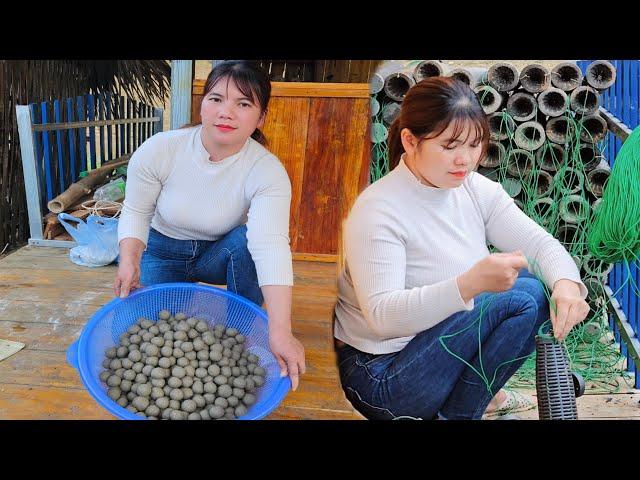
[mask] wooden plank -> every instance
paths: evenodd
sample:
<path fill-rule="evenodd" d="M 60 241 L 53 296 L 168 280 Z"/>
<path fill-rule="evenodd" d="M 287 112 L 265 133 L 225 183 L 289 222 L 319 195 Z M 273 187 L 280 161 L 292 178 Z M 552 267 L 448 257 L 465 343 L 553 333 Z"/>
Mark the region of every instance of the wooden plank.
<path fill-rule="evenodd" d="M 107 155 L 109 161 L 113 158 L 112 133 L 112 126 L 108 123 L 106 124 L 107 136 L 107 148 L 108 152 Z M 107 92 L 105 95 L 105 119 L 107 122 L 111 120 L 111 114 L 113 107 L 111 93 Z"/>
<path fill-rule="evenodd" d="M 62 270 L 70 272 L 86 273 L 88 271 L 87 267 L 80 266 L 73 263 L 69 258 L 68 249 L 58 249 L 65 251 L 65 255 L 59 257 L 35 256 L 9 256 L 0 263 L 0 270 L 17 269 L 31 269 L 54 270 Z M 110 275 L 115 277 L 116 271 L 115 265 L 102 267 L 91 273 L 99 276 Z M 86 215 L 90 212 L 86 211 Z"/>
<path fill-rule="evenodd" d="M 146 131 L 147 133 L 147 128 L 149 124 L 146 122 L 142 123 L 140 123 L 140 128 L 139 143 L 138 147 L 140 145 L 146 140 L 147 136 Z M 145 116 L 146 114 L 146 107 L 141 101 L 139 104 L 139 112 L 138 117 L 141 118 Z"/>
<path fill-rule="evenodd" d="M 0 291 L 21 288 L 54 287 L 64 286 L 78 289 L 91 288 L 97 289 L 110 290 L 113 282 L 114 276 L 104 272 L 98 275 L 91 271 L 79 272 L 74 272 L 71 276 L 68 271 L 51 270 L 43 271 L 27 269 L 2 269 L 0 272 Z"/>
<path fill-rule="evenodd" d="M 631 129 L 612 113 L 605 108 L 600 106 L 600 114 L 605 120 L 609 129 L 617 138 L 623 142 L 631 135 Z M 608 156 L 609 162 L 613 162 L 614 159 L 612 154 L 610 152 Z"/>
<path fill-rule="evenodd" d="M 130 121 L 126 123 L 126 152 L 129 153 L 132 151 L 132 135 L 131 137 L 132 125 Z M 130 120 L 131 118 L 131 112 L 132 106 L 131 99 L 127 98 L 126 101 L 126 118 Z"/>
<path fill-rule="evenodd" d="M 107 159 L 105 154 L 104 131 L 105 127 L 100 125 L 97 129 L 98 144 L 99 154 L 98 158 L 101 166 Z M 98 121 L 104 120 L 104 95 L 99 93 L 96 97 L 96 117 Z"/>
<path fill-rule="evenodd" d="M 67 187 L 66 182 L 66 172 L 63 151 L 62 133 L 59 129 L 55 131 L 56 143 L 56 147 L 55 149 L 57 154 L 58 168 L 58 178 L 59 182 L 60 192 L 64 192 Z M 61 121 L 61 109 L 59 100 L 54 100 L 53 104 L 54 112 L 54 118 L 56 122 Z"/>
<path fill-rule="evenodd" d="M 331 325 L 333 321 L 333 314 L 335 301 L 319 303 L 306 303 L 306 297 L 295 295 L 294 297 L 292 311 L 292 323 L 294 327 L 298 322 L 305 321 L 321 323 Z"/>
<path fill-rule="evenodd" d="M 42 420 L 46 419 L 71 420 L 114 420 L 117 419 L 100 406 L 85 390 L 60 388 L 30 387 L 0 383 L 0 418 L 16 420 Z M 328 409 L 296 407 L 281 405 L 266 418 L 270 420 L 287 420 L 304 419 L 327 420 L 360 420 L 364 418 L 354 410 L 340 409 Z"/>
<path fill-rule="evenodd" d="M 61 325 L 67 325 L 84 326 L 88 319 L 105 303 L 99 300 L 90 300 L 86 303 L 80 294 L 78 302 L 60 302 L 53 299 L 49 302 L 45 302 L 41 299 L 33 301 L 0 299 L 0 320 L 5 321 L 17 322 L 21 325 L 32 323 L 43 323 L 50 324 L 53 330 Z"/>
<path fill-rule="evenodd" d="M 0 418 L 15 420 L 44 420 L 48 419 L 71 420 L 85 419 L 90 420 L 109 420 L 115 418 L 105 410 L 83 389 L 70 389 L 62 388 L 16 385 L 0 383 Z"/>
<path fill-rule="evenodd" d="M 115 297 L 111 289 L 103 288 L 96 288 L 92 287 L 88 289 L 78 286 L 74 289 L 70 289 L 68 285 L 58 286 L 37 286 L 25 284 L 18 287 L 0 289 L 0 298 L 4 301 L 16 301 L 44 303 L 49 302 L 68 304 L 88 303 L 95 305 L 103 305 Z"/>
<path fill-rule="evenodd" d="M 23 342 L 27 348 L 0 364 L 0 418 L 112 418 L 86 392 L 76 371 L 66 363 L 65 351 L 68 345 L 77 338 L 87 320 L 102 305 L 114 296 L 109 288 L 88 290 L 83 284 L 89 282 L 88 275 L 95 275 L 95 279 L 111 278 L 115 268 L 85 270 L 72 264 L 79 272 L 66 269 L 44 268 L 47 260 L 54 262 L 68 262 L 68 251 L 61 249 L 26 247 L 0 260 L 0 281 L 37 281 L 43 285 L 0 290 L 0 337 Z M 295 282 L 292 318 L 293 333 L 302 341 L 306 351 L 307 373 L 302 377 L 298 391 L 290 393 L 269 419 L 353 419 L 362 418 L 347 401 L 340 386 L 333 344 L 331 318 L 336 296 L 336 265 L 308 261 L 294 263 Z M 581 419 L 622 418 L 640 418 L 639 409 L 640 392 L 632 395 L 585 395 L 577 400 Z M 22 261 L 36 262 L 37 268 L 7 268 L 1 264 L 10 258 L 16 266 Z M 24 300 L 10 299 L 17 296 L 16 291 L 26 291 Z M 523 417 L 537 418 L 537 411 L 523 413 Z"/>
<path fill-rule="evenodd" d="M 131 152 L 138 148 L 139 134 L 142 123 L 132 123 L 131 126 L 132 131 L 131 136 Z M 135 120 L 139 117 L 138 113 L 139 111 L 137 102 L 130 100 L 131 112 L 129 116 L 131 120 Z"/>
<path fill-rule="evenodd" d="M 43 159 L 45 171 L 46 185 L 46 195 L 47 201 L 51 200 L 54 195 L 54 185 L 53 172 L 51 162 L 51 151 L 49 137 L 49 133 L 44 131 L 42 135 L 43 155 Z M 47 102 L 41 102 L 41 123 L 47 123 Z"/>
<path fill-rule="evenodd" d="M 129 121 L 120 123 L 120 155 L 124 155 L 128 153 L 126 145 L 127 138 L 126 135 L 126 128 L 125 124 Z M 116 97 L 118 104 L 119 118 L 126 119 L 125 112 L 125 99 L 122 95 L 117 95 Z"/>
<path fill-rule="evenodd" d="M 80 171 L 90 171 L 90 165 L 88 169 L 86 154 L 86 129 L 87 128 L 83 127 L 78 130 L 78 146 L 80 153 Z M 84 105 L 84 98 L 81 96 L 76 96 L 76 116 L 80 123 L 84 122 L 86 118 L 86 113 Z"/>
<path fill-rule="evenodd" d="M 360 98 L 370 99 L 369 83 L 339 83 L 299 82 L 271 82 L 272 88 L 271 97 L 305 97 Z M 204 95 L 204 91 L 205 79 L 197 79 L 193 81 L 192 95 Z"/>
<path fill-rule="evenodd" d="M 293 253 L 292 257 L 294 261 L 310 261 L 315 262 L 334 263 L 338 260 L 338 255 L 332 254 L 322 254 L 300 253 Z"/>
<path fill-rule="evenodd" d="M 5 258 L 8 258 L 12 256 L 18 257 L 27 256 L 42 256 L 46 257 L 57 256 L 61 256 L 68 255 L 68 250 L 52 247 L 45 247 L 25 246 L 9 253 Z"/>
<path fill-rule="evenodd" d="M 62 323 L 66 318 L 60 319 L 59 312 L 54 312 L 57 316 L 50 316 L 48 322 L 35 321 L 36 315 L 27 315 L 7 316 L 0 310 L 0 338 L 24 343 L 29 350 L 43 350 L 65 352 L 69 345 L 78 338 L 90 315 L 100 308 L 93 305 L 93 312 L 88 307 L 86 316 L 74 316 L 71 320 L 78 324 L 72 324 Z M 325 322 L 307 321 L 296 319 L 292 322 L 293 333 L 303 344 L 305 349 L 329 351 L 333 349 L 333 339 L 331 325 Z M 64 312 L 66 306 L 58 305 Z M 11 320 L 3 320 L 7 317 Z"/>
<path fill-rule="evenodd" d="M 162 117 L 154 116 L 147 116 L 142 118 L 126 118 L 111 120 L 99 120 L 76 122 L 58 122 L 45 125 L 34 125 L 33 130 L 34 132 L 55 130 L 62 129 L 76 129 L 105 126 L 138 124 L 138 123 L 158 121 Z"/>
<path fill-rule="evenodd" d="M 312 100 L 309 121 L 308 144 L 305 164 L 298 235 L 297 251 L 308 253 L 337 254 L 339 233 L 344 219 L 360 190 L 361 167 L 368 169 L 368 165 L 362 165 L 365 131 L 367 125 L 369 104 L 366 100 L 323 98 Z"/>
<path fill-rule="evenodd" d="M 629 363 L 634 362 L 638 370 L 640 370 L 640 342 L 637 334 L 634 330 L 632 324 L 630 324 L 626 315 L 622 310 L 618 300 L 613 296 L 613 292 L 609 286 L 605 286 L 605 292 L 608 298 L 607 307 L 609 314 L 613 317 L 614 321 L 618 328 L 626 349 L 628 350 L 627 359 Z"/>
<path fill-rule="evenodd" d="M 56 323 L 32 322 L 8 321 L 0 320 L 0 338 L 21 342 L 25 344 L 27 349 L 40 351 L 41 350 L 65 352 L 69 345 L 79 337 L 83 327 L 82 325 L 68 325 Z"/>
<path fill-rule="evenodd" d="M 46 206 L 46 201 L 44 198 L 44 194 L 46 186 L 44 165 L 42 161 L 43 156 L 41 140 L 42 135 L 38 134 L 34 134 L 33 137 L 37 172 L 38 176 L 40 196 L 42 201 Z M 34 125 L 39 122 L 39 109 L 37 108 L 37 104 L 33 103 L 29 105 L 31 115 L 31 121 Z"/>
<path fill-rule="evenodd" d="M 79 172 L 76 171 L 77 162 L 76 157 L 76 131 L 69 129 L 68 134 L 69 155 L 70 157 L 69 161 L 70 167 L 71 183 L 75 182 L 79 178 L 78 176 Z M 73 101 L 70 97 L 66 101 L 66 119 L 69 123 L 73 121 Z"/>
<path fill-rule="evenodd" d="M 274 98 L 271 102 L 264 129 L 265 134 L 269 142 L 268 146 L 271 152 L 278 157 L 285 167 L 289 176 L 292 187 L 292 197 L 290 211 L 290 221 L 289 234 L 291 241 L 291 248 L 295 252 L 297 244 L 298 218 L 302 193 L 302 181 L 304 173 L 305 155 L 307 144 L 307 133 L 308 127 L 307 120 L 309 113 L 309 99 L 303 98 Z"/>
<path fill-rule="evenodd" d="M 96 148 L 95 127 L 91 126 L 89 129 L 89 147 L 91 163 L 91 169 L 99 168 L 101 165 L 97 163 Z M 93 95 L 89 94 L 87 97 L 87 101 L 88 121 L 91 122 L 95 121 L 95 99 Z"/>
<path fill-rule="evenodd" d="M 271 420 L 364 420 L 365 418 L 353 409 L 349 410 L 334 410 L 314 408 L 296 407 L 282 405 L 264 419 Z"/>
<path fill-rule="evenodd" d="M 201 121 L 200 114 L 201 105 L 204 95 L 202 94 L 194 94 L 192 98 L 191 107 L 191 123 L 198 123 Z M 268 113 L 267 118 L 267 122 L 270 115 Z"/>
<path fill-rule="evenodd" d="M 37 350 L 26 348 L 0 363 L 0 377 L 4 384 L 74 389 L 83 387 L 78 372 L 66 362 L 66 352 L 55 351 Z M 302 376 L 298 390 L 290 392 L 284 401 L 283 405 L 299 407 L 341 410 L 348 408 L 349 404 L 340 387 L 334 358 L 326 352 L 311 351 L 307 352 L 307 373 Z"/>
<path fill-rule="evenodd" d="M 64 388 L 81 388 L 82 386 L 78 372 L 66 362 L 65 352 L 60 352 L 40 350 L 31 350 L 26 348 L 0 363 L 0 377 L 3 383 L 21 385 Z"/>
<path fill-rule="evenodd" d="M 24 349 L 12 356 L 0 362 L 0 379 L 5 383 L 27 385 L 51 386 L 69 388 L 77 388 L 80 384 L 78 372 L 66 362 L 66 348 L 80 335 L 73 335 L 53 346 L 57 350 L 45 350 L 43 346 L 34 349 L 28 343 Z M 310 349 L 305 349 L 306 372 L 301 379 L 306 386 L 293 393 L 301 393 L 300 401 L 310 401 L 311 392 L 315 392 L 330 385 L 339 387 L 338 374 L 335 355 L 333 352 Z M 332 398 L 321 400 L 326 404 L 334 402 Z M 18 337 L 15 341 L 27 343 Z M 318 408 L 335 408 L 323 406 Z M 73 327 L 68 325 L 67 331 Z"/>
<path fill-rule="evenodd" d="M 301 380 L 298 390 L 289 393 L 282 403 L 283 406 L 326 409 L 333 410 L 345 410 L 351 408 L 350 404 L 346 398 L 338 382 L 337 378 L 314 377 L 309 374 L 305 374 Z"/>

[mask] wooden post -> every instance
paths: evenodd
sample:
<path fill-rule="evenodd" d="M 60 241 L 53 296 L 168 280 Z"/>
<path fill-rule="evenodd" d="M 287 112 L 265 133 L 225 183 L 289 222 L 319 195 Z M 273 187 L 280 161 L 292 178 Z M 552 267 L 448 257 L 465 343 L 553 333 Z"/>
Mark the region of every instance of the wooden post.
<path fill-rule="evenodd" d="M 171 77 L 171 129 L 177 129 L 190 122 L 191 108 L 191 95 L 193 71 L 193 60 L 172 60 Z"/>

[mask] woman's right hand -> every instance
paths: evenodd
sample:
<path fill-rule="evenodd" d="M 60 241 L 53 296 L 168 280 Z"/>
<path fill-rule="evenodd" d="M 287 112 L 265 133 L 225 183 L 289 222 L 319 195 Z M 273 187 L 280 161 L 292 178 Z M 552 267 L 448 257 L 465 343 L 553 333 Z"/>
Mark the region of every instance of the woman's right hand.
<path fill-rule="evenodd" d="M 121 240 L 119 244 L 119 265 L 116 277 L 114 283 L 114 293 L 121 298 L 127 297 L 131 291 L 141 287 L 140 280 L 140 269 L 141 257 L 145 247 L 145 243 L 136 238 L 127 237 Z"/>
<path fill-rule="evenodd" d="M 119 265 L 116 277 L 114 283 L 114 289 L 115 295 L 121 298 L 127 297 L 131 291 L 141 287 L 140 282 L 140 267 L 139 263 L 131 262 L 121 262 Z"/>
<path fill-rule="evenodd" d="M 519 275 L 520 269 L 529 267 L 526 257 L 519 251 L 509 253 L 497 253 L 491 254 L 477 263 L 468 271 L 458 277 L 458 286 L 463 300 L 467 302 L 482 292 L 500 292 L 508 290 L 512 288 Z"/>

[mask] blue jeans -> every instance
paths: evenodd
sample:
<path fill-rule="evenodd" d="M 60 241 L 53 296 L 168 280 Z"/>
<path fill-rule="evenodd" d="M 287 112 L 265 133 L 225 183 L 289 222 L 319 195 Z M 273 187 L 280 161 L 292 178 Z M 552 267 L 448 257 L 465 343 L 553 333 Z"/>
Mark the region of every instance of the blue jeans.
<path fill-rule="evenodd" d="M 337 348 L 340 379 L 346 396 L 353 406 L 368 419 L 393 419 L 405 417 L 424 419 L 480 419 L 493 397 L 535 349 L 535 337 L 541 324 L 549 318 L 549 305 L 541 282 L 526 273 L 521 273 L 511 290 L 499 293 L 485 293 L 476 297 L 473 310 L 456 313 L 433 327 L 418 334 L 399 352 L 378 355 L 362 352 L 348 345 Z M 462 332 L 443 339 L 448 349 L 488 377 L 492 391 L 474 370 L 445 350 L 438 338 Z M 479 323 L 480 310 L 484 310 Z M 519 360 L 502 364 L 515 359 Z"/>
<path fill-rule="evenodd" d="M 263 296 L 259 286 L 254 262 L 247 247 L 246 225 L 240 225 L 216 241 L 194 240 L 179 240 L 168 237 L 151 228 L 147 248 L 141 259 L 141 285 L 146 286 L 160 283 L 183 282 L 202 282 L 227 286 L 228 291 L 238 294 L 261 306 L 263 302 Z"/>

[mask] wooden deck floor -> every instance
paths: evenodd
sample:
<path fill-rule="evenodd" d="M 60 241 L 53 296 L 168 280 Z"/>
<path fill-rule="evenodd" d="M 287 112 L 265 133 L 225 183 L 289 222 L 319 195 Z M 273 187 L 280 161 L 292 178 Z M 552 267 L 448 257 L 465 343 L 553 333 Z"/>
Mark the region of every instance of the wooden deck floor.
<path fill-rule="evenodd" d="M 68 249 L 25 247 L 0 260 L 0 338 L 25 343 L 26 347 L 16 354 L 0 362 L 0 419 L 110 419 L 115 418 L 99 406 L 85 390 L 77 373 L 66 361 L 65 352 L 68 345 L 78 338 L 87 319 L 101 306 L 113 298 L 111 286 L 115 272 L 114 266 L 92 269 L 76 266 L 68 259 Z M 345 398 L 339 385 L 331 334 L 331 315 L 336 293 L 335 280 L 336 268 L 334 263 L 301 262 L 294 264 L 295 280 L 293 307 L 293 326 L 295 334 L 305 344 L 307 369 L 298 391 L 290 393 L 282 404 L 267 418 L 274 419 L 362 419 Z M 629 389 L 620 394 L 587 395 L 578 399 L 580 419 L 640 419 L 640 394 L 638 390 Z M 527 418 L 537 418 L 537 412 L 533 410 L 521 416 Z"/>

